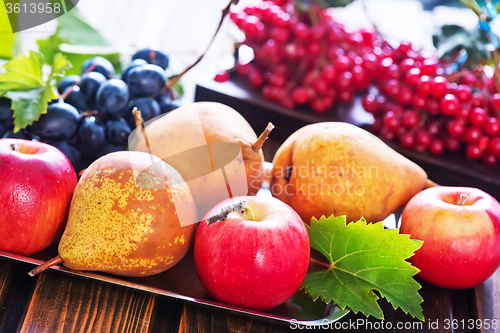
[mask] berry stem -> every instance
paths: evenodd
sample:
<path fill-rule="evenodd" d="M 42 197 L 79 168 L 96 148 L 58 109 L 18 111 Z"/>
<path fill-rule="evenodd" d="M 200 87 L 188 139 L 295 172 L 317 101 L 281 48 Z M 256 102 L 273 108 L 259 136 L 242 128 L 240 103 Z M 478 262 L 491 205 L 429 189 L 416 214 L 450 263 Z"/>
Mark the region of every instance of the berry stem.
<path fill-rule="evenodd" d="M 458 204 L 458 205 L 463 207 L 468 198 L 469 197 L 465 194 L 461 194 L 460 197 Z"/>
<path fill-rule="evenodd" d="M 252 147 L 254 151 L 258 151 L 262 148 L 270 133 L 274 128 L 275 126 L 271 123 L 269 122 L 266 128 L 262 133 L 257 140 L 252 146 Z"/>
<path fill-rule="evenodd" d="M 240 0 L 229 0 L 228 4 L 222 11 L 222 15 L 217 28 L 212 39 L 207 47 L 203 53 L 199 57 L 196 61 L 179 74 L 174 76 L 167 81 L 166 85 L 167 89 L 171 89 L 181 78 L 185 74 L 200 62 L 208 51 L 210 47 L 213 43 L 224 21 L 224 19 L 229 12 L 232 4 L 237 4 Z"/>
<path fill-rule="evenodd" d="M 55 256 L 57 257 L 53 258 L 38 266 L 34 269 L 28 272 L 28 274 L 32 277 L 36 276 L 38 274 L 54 265 L 61 264 L 63 261 L 61 257 L 59 256 Z"/>

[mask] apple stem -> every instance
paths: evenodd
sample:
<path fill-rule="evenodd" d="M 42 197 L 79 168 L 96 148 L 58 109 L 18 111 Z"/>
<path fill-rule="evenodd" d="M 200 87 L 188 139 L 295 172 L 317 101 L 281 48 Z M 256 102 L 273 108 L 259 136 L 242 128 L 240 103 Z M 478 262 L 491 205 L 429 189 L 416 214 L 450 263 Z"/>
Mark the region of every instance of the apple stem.
<path fill-rule="evenodd" d="M 468 197 L 466 194 L 461 194 L 460 197 L 458 204 L 460 206 L 464 206 L 465 202 L 467 201 Z"/>
<path fill-rule="evenodd" d="M 10 146 L 13 151 L 17 152 L 21 151 L 19 149 L 19 147 L 16 143 L 12 143 Z"/>
<path fill-rule="evenodd" d="M 38 274 L 45 270 L 54 265 L 61 264 L 63 261 L 61 257 L 59 256 L 55 256 L 57 257 L 53 258 L 38 266 L 34 269 L 27 273 L 32 277 L 33 277 Z"/>
<path fill-rule="evenodd" d="M 208 225 L 212 224 L 218 221 L 222 221 L 226 220 L 229 213 L 234 212 L 240 212 L 243 214 L 245 213 L 248 207 L 246 205 L 246 201 L 242 200 L 227 206 L 221 209 L 220 213 L 209 216 L 206 220 Z M 253 213 L 252 211 L 252 215 L 253 217 Z"/>
<path fill-rule="evenodd" d="M 246 218 L 251 221 L 255 221 L 255 217 L 253 212 L 251 208 L 249 207 L 245 207 L 243 213 L 242 211 L 242 216 Z"/>
<path fill-rule="evenodd" d="M 275 126 L 270 122 L 269 122 L 266 128 L 262 133 L 257 140 L 252 146 L 253 150 L 255 151 L 259 151 L 263 146 L 265 141 L 267 140 L 270 133 L 274 128 Z"/>

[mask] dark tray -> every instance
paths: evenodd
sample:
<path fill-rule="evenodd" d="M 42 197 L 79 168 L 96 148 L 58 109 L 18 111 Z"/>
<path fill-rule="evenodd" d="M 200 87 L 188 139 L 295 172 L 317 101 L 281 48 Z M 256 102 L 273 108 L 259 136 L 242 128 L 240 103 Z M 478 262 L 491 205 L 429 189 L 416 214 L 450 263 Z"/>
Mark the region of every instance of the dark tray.
<path fill-rule="evenodd" d="M 197 84 L 195 95 L 195 101 L 210 101 L 219 102 L 232 107 L 241 113 L 257 133 L 261 133 L 269 121 L 277 127 L 271 132 L 270 140 L 281 143 L 299 128 L 312 123 L 328 121 L 338 121 L 347 122 L 368 129 L 374 120 L 373 116 L 365 111 L 361 105 L 361 97 L 357 96 L 351 104 L 341 105 L 320 115 L 304 109 L 288 109 L 274 103 L 269 102 L 260 97 L 259 93 L 250 88 L 248 84 L 239 78 L 233 77 L 231 81 L 219 83 L 209 79 L 201 81 Z M 429 178 L 440 185 L 457 186 L 466 186 L 480 188 L 500 200 L 500 168 L 487 168 L 479 163 L 468 161 L 465 157 L 447 152 L 440 156 L 434 156 L 424 153 L 420 153 L 402 148 L 394 142 L 385 142 L 391 147 L 421 166 L 427 173 Z M 267 156 L 267 160 L 273 157 Z"/>

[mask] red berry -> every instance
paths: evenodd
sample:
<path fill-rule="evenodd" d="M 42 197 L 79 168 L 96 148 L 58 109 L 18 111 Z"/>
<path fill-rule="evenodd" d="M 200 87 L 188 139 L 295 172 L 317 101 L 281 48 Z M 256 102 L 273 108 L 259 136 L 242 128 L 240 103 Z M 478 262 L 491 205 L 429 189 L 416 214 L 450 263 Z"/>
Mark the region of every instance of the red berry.
<path fill-rule="evenodd" d="M 400 89 L 398 97 L 397 95 L 397 100 L 401 105 L 406 106 L 412 103 L 413 99 L 413 90 L 407 86 L 402 86 Z"/>
<path fill-rule="evenodd" d="M 488 154 L 492 154 L 498 157 L 500 157 L 500 137 L 493 137 L 489 142 L 487 150 Z"/>
<path fill-rule="evenodd" d="M 294 25 L 292 30 L 294 35 L 297 40 L 302 41 L 306 41 L 309 37 L 309 30 L 308 26 L 302 23 L 298 23 Z"/>
<path fill-rule="evenodd" d="M 477 144 L 476 144 L 471 143 L 466 146 L 466 157 L 471 160 L 476 160 L 480 158 L 481 158 L 482 154 L 484 153 L 482 152 Z"/>
<path fill-rule="evenodd" d="M 429 146 L 429 151 L 434 155 L 439 155 L 443 153 L 445 146 L 442 140 L 438 139 L 433 139 L 435 140 L 432 140 Z"/>
<path fill-rule="evenodd" d="M 326 28 L 322 25 L 318 24 L 311 27 L 309 31 L 309 37 L 313 40 L 317 41 L 321 41 L 325 35 L 326 33 Z"/>
<path fill-rule="evenodd" d="M 401 62 L 399 66 L 399 67 L 401 71 L 402 72 L 406 74 L 408 71 L 415 67 L 415 62 L 413 59 L 409 58 L 402 60 Z"/>
<path fill-rule="evenodd" d="M 410 86 L 416 86 L 421 76 L 420 71 L 418 68 L 412 68 L 406 73 L 405 78 L 405 82 Z"/>
<path fill-rule="evenodd" d="M 432 84 L 431 91 L 432 95 L 438 98 L 442 98 L 444 96 L 448 93 L 448 82 L 445 77 L 439 76 L 438 76 L 433 79 Z"/>
<path fill-rule="evenodd" d="M 401 125 L 400 121 L 394 112 L 390 111 L 384 115 L 383 122 L 385 127 L 392 132 L 396 132 Z"/>
<path fill-rule="evenodd" d="M 419 78 L 416 83 L 416 86 L 418 94 L 422 97 L 426 97 L 430 94 L 432 85 L 430 76 L 424 75 Z"/>
<path fill-rule="evenodd" d="M 426 108 L 428 113 L 431 115 L 436 115 L 440 113 L 440 109 L 439 102 L 437 99 L 433 98 L 428 98 L 426 102 L 425 108 Z"/>
<path fill-rule="evenodd" d="M 386 94 L 390 97 L 394 99 L 396 99 L 398 96 L 400 92 L 400 81 L 399 81 L 395 79 L 390 79 L 385 85 L 384 89 Z"/>
<path fill-rule="evenodd" d="M 455 115 L 458 111 L 460 105 L 459 101 L 457 97 L 451 94 L 447 94 L 441 99 L 440 104 L 440 109 L 442 113 L 442 114 L 446 115 L 451 116 Z"/>
<path fill-rule="evenodd" d="M 214 81 L 219 82 L 224 82 L 229 81 L 230 78 L 228 73 L 227 71 L 224 71 L 217 73 L 214 79 Z"/>
<path fill-rule="evenodd" d="M 334 82 L 337 75 L 337 71 L 335 67 L 333 65 L 329 64 L 322 68 L 321 73 L 322 77 L 328 82 L 332 83 Z"/>
<path fill-rule="evenodd" d="M 248 79 L 251 86 L 255 89 L 259 89 L 263 86 L 264 82 L 264 78 L 261 72 L 258 70 L 254 68 L 252 68 L 249 73 L 248 75 Z"/>
<path fill-rule="evenodd" d="M 273 27 L 270 33 L 271 38 L 275 40 L 276 42 L 281 43 L 285 43 L 289 40 L 290 36 L 290 31 L 289 33 L 288 29 L 281 27 Z"/>
<path fill-rule="evenodd" d="M 320 114 L 324 113 L 327 109 L 322 98 L 316 98 L 312 100 L 310 104 L 311 109 L 316 113 Z"/>
<path fill-rule="evenodd" d="M 340 73 L 335 80 L 336 86 L 339 90 L 347 90 L 352 88 L 352 73 L 348 71 L 346 71 L 341 73 Z"/>
<path fill-rule="evenodd" d="M 306 104 L 309 99 L 309 95 L 306 89 L 301 87 L 295 88 L 292 94 L 292 98 L 295 103 L 299 105 Z"/>
<path fill-rule="evenodd" d="M 283 87 L 286 83 L 287 81 L 286 76 L 280 73 L 272 73 L 269 77 L 269 81 L 270 85 L 277 87 Z"/>
<path fill-rule="evenodd" d="M 373 75 L 378 71 L 379 67 L 379 61 L 377 57 L 372 53 L 367 53 L 362 56 L 363 62 L 362 67 L 366 69 L 367 71 Z"/>
<path fill-rule="evenodd" d="M 438 62 L 434 59 L 425 59 L 422 63 L 420 69 L 422 74 L 425 75 L 435 75 L 438 68 Z"/>
<path fill-rule="evenodd" d="M 250 63 L 243 64 L 239 63 L 236 66 L 236 72 L 239 76 L 243 77 L 247 77 L 249 72 L 251 68 L 251 67 Z"/>
<path fill-rule="evenodd" d="M 426 148 L 428 147 L 432 139 L 431 135 L 427 132 L 424 130 L 419 130 L 416 134 L 416 141 L 417 145 L 422 146 Z"/>
<path fill-rule="evenodd" d="M 447 131 L 450 136 L 457 138 L 459 138 L 463 136 L 465 132 L 465 126 L 463 121 L 458 119 L 453 119 L 448 122 L 447 127 Z"/>
<path fill-rule="evenodd" d="M 423 97 L 418 94 L 414 94 L 413 97 L 412 104 L 413 108 L 414 108 L 418 110 L 423 110 L 426 106 L 426 98 Z"/>
<path fill-rule="evenodd" d="M 348 89 L 346 90 L 342 90 L 338 95 L 338 100 L 342 103 L 346 104 L 349 103 L 353 100 L 354 96 L 354 94 L 352 90 Z"/>
<path fill-rule="evenodd" d="M 482 158 L 482 162 L 483 164 L 484 165 L 491 168 L 496 166 L 498 163 L 498 159 L 496 155 L 494 155 L 486 153 Z"/>
<path fill-rule="evenodd" d="M 395 136 L 396 135 L 385 127 L 382 127 L 379 133 L 380 136 L 383 140 L 390 141 L 394 140 Z"/>
<path fill-rule="evenodd" d="M 484 107 L 485 103 L 485 100 L 483 94 L 481 93 L 475 92 L 477 93 L 473 93 L 471 98 L 470 103 L 473 108 L 476 107 Z"/>
<path fill-rule="evenodd" d="M 321 50 L 321 46 L 319 42 L 315 41 L 310 41 L 312 42 L 308 43 L 307 48 L 308 53 L 309 53 L 314 56 L 320 55 L 319 54 Z"/>
<path fill-rule="evenodd" d="M 318 78 L 314 80 L 312 84 L 313 88 L 317 93 L 319 95 L 325 95 L 328 91 L 328 83 L 323 78 L 319 77 Z"/>
<path fill-rule="evenodd" d="M 400 145 L 403 147 L 408 149 L 413 148 L 413 147 L 415 144 L 415 140 L 414 135 L 408 132 L 403 134 L 402 134 L 399 139 Z"/>
<path fill-rule="evenodd" d="M 477 143 L 481 137 L 482 135 L 482 130 L 476 127 L 470 127 L 466 129 L 464 137 L 464 141 L 468 142 L 469 143 Z"/>
<path fill-rule="evenodd" d="M 488 115 L 484 109 L 477 107 L 475 108 L 474 108 L 470 114 L 469 119 L 472 124 L 477 127 L 483 127 L 488 121 Z"/>
<path fill-rule="evenodd" d="M 500 93 L 495 93 L 492 97 L 492 99 L 495 105 L 497 110 L 500 110 Z"/>
<path fill-rule="evenodd" d="M 458 98 L 460 102 L 464 103 L 465 102 L 469 102 L 472 97 L 472 93 L 470 88 L 468 86 L 464 85 L 461 84 L 460 86 L 459 84 L 455 90 L 454 95 Z"/>
<path fill-rule="evenodd" d="M 461 142 L 458 138 L 452 137 L 447 137 L 446 140 L 446 148 L 451 151 L 459 151 L 461 147 L 462 143 Z"/>
<path fill-rule="evenodd" d="M 370 81 L 366 71 L 359 65 L 355 65 L 352 70 L 353 82 L 355 86 L 359 91 L 364 90 L 365 90 L 369 87 L 370 83 Z"/>
<path fill-rule="evenodd" d="M 349 57 L 343 55 L 336 58 L 333 63 L 338 72 L 342 72 L 350 70 L 352 68 L 353 62 Z"/>
<path fill-rule="evenodd" d="M 472 109 L 471 105 L 468 103 L 462 103 L 456 115 L 454 116 L 457 118 L 466 120 L 469 119 L 469 116 Z"/>
<path fill-rule="evenodd" d="M 500 122 L 497 118 L 491 117 L 490 117 L 484 127 L 484 132 L 485 130 L 486 134 L 492 137 L 494 137 L 500 135 Z"/>
<path fill-rule="evenodd" d="M 365 110 L 366 111 L 373 114 L 377 113 L 378 109 L 379 110 L 376 98 L 373 94 L 367 94 L 362 100 L 362 105 Z"/>
<path fill-rule="evenodd" d="M 408 110 L 403 113 L 402 121 L 403 125 L 409 129 L 411 129 L 412 128 L 418 124 L 420 119 L 419 115 L 416 111 L 410 110 Z"/>

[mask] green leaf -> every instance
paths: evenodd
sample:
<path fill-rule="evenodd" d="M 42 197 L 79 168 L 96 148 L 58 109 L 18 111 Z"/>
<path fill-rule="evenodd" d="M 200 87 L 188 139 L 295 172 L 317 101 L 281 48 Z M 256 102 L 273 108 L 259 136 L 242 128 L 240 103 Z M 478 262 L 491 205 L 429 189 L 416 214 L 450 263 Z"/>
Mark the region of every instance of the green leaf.
<path fill-rule="evenodd" d="M 39 53 L 30 50 L 30 56 L 28 57 L 21 55 L 17 58 L 14 58 L 6 64 L 4 65 L 5 73 L 0 74 L 0 96 L 4 95 L 7 91 L 18 90 L 27 90 L 39 87 L 44 85 L 42 70 L 43 60 L 43 56 Z"/>
<path fill-rule="evenodd" d="M 369 224 L 363 219 L 346 225 L 346 216 L 332 217 L 327 218 L 323 216 L 319 221 L 313 218 L 307 227 L 312 248 L 320 252 L 327 258 L 330 268 L 318 272 L 308 273 L 301 287 L 315 300 L 319 297 L 328 303 L 332 301 L 342 309 L 349 308 L 356 313 L 360 311 L 367 316 L 371 315 L 379 319 L 384 319 L 383 313 L 377 302 L 379 296 L 373 291 L 376 291 L 390 302 L 395 309 L 400 308 L 405 312 L 419 319 L 424 320 L 422 309 L 420 304 L 423 300 L 418 291 L 421 287 L 412 277 L 420 271 L 405 260 L 412 256 L 422 245 L 421 241 L 409 239 L 409 235 L 399 234 L 399 229 L 384 229 L 382 222 Z"/>
<path fill-rule="evenodd" d="M 12 100 L 12 108 L 14 112 L 14 133 L 30 125 L 39 118 L 41 114 L 46 113 L 47 103 L 56 97 L 53 92 L 49 87 L 39 87 L 39 88 L 23 91 L 10 91 L 5 96 Z"/>
<path fill-rule="evenodd" d="M 8 98 L 12 100 L 12 108 L 14 112 L 14 133 L 30 125 L 39 118 L 41 114 L 46 113 L 47 104 L 51 100 L 57 98 L 54 92 L 57 77 L 64 76 L 65 70 L 71 67 L 69 61 L 61 54 L 56 54 L 53 61 L 51 71 L 46 81 L 42 74 L 43 58 L 42 54 L 31 51 L 29 57 L 22 55 L 18 58 L 14 58 L 4 65 L 5 73 L 0 74 L 0 96 L 4 95 Z"/>

